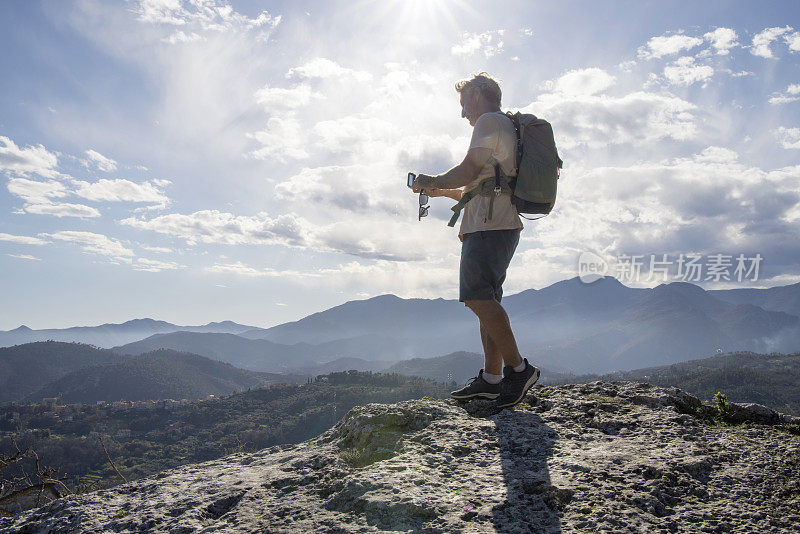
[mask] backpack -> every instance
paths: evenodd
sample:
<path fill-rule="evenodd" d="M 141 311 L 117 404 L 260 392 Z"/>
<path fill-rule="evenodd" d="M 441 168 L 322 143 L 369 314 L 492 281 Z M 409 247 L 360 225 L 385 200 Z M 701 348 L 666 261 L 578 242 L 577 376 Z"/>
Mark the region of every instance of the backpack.
<path fill-rule="evenodd" d="M 494 198 L 503 193 L 510 193 L 512 203 L 519 214 L 549 214 L 555 203 L 557 188 L 557 183 L 563 163 L 558 155 L 552 128 L 550 123 L 531 114 L 515 113 L 508 112 L 504 114 L 513 122 L 517 137 L 517 147 L 516 160 L 517 176 L 506 176 L 499 163 L 492 157 L 488 162 L 494 165 L 495 176 L 484 180 L 471 190 L 463 194 L 461 200 L 451 209 L 455 212 L 447 225 L 453 227 L 464 207 L 475 195 L 490 196 L 490 201 L 487 219 L 491 221 Z"/>

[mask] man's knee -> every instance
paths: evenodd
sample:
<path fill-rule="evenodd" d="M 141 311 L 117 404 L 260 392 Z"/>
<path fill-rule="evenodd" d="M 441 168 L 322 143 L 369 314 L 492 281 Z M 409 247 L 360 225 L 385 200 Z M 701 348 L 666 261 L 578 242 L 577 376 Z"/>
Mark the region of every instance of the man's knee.
<path fill-rule="evenodd" d="M 467 307 L 475 313 L 476 309 L 480 307 L 481 300 L 467 300 L 465 301 L 464 302 L 465 306 Z"/>
<path fill-rule="evenodd" d="M 488 299 L 478 299 L 474 300 L 467 300 L 463 303 L 477 315 L 479 315 L 483 312 L 493 309 L 497 301 Z"/>

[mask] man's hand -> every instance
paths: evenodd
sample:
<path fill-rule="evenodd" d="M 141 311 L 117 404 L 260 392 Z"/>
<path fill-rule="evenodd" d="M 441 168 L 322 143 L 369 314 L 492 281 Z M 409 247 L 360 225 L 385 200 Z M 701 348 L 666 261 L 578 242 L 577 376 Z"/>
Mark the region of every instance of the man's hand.
<path fill-rule="evenodd" d="M 434 178 L 428 175 L 422 174 L 418 174 L 413 183 L 412 184 L 412 191 L 415 193 L 420 193 L 424 188 L 427 194 L 427 189 L 433 189 L 432 185 Z"/>

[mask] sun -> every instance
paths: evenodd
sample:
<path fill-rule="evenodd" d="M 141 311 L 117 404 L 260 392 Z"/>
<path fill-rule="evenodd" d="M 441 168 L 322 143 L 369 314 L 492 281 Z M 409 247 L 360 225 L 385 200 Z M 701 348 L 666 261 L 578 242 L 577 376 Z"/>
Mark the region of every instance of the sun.
<path fill-rule="evenodd" d="M 458 31 L 459 27 L 456 15 L 466 14 L 477 18 L 479 14 L 463 0 L 362 0 L 353 4 L 352 8 L 364 14 L 371 11 L 367 25 L 385 25 L 389 20 L 397 31 L 415 35 L 421 31 L 444 30 Z"/>

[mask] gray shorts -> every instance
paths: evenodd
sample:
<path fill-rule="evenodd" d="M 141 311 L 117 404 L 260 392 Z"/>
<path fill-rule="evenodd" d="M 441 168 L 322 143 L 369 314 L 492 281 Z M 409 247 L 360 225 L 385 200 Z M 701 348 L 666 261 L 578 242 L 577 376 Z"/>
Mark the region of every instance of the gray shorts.
<path fill-rule="evenodd" d="M 461 253 L 460 270 L 459 301 L 463 302 L 469 300 L 489 300 L 493 299 L 500 302 L 502 297 L 502 285 L 506 276 L 506 272 L 518 244 L 520 236 L 520 229 L 481 231 L 468 234 L 463 239 Z"/>

